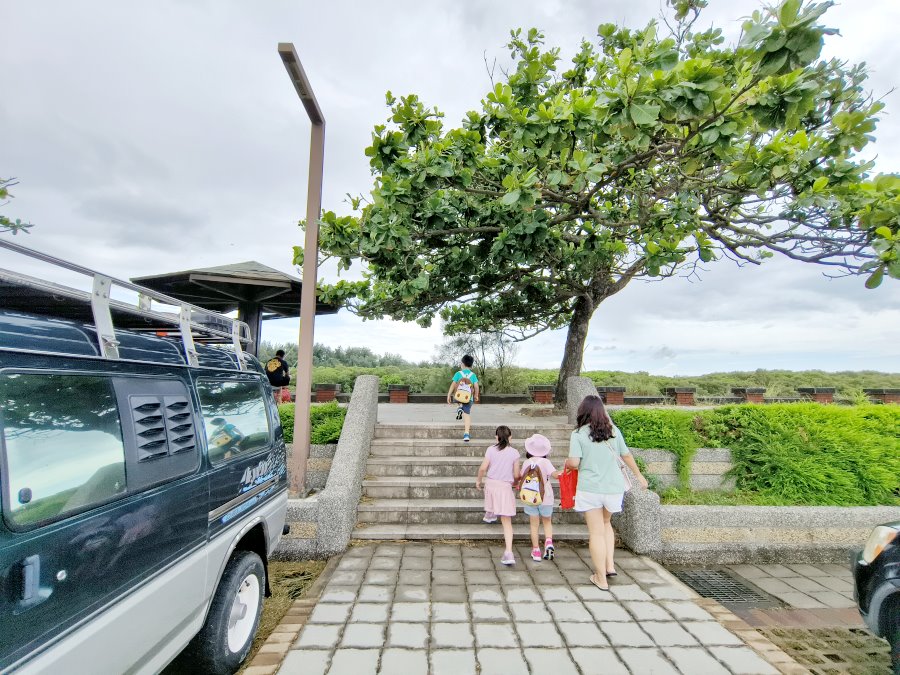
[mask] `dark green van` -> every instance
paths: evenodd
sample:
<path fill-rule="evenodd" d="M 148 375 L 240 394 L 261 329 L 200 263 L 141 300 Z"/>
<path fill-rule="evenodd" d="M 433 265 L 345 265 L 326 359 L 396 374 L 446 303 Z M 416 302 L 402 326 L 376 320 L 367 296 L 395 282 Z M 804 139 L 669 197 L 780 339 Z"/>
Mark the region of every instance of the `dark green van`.
<path fill-rule="evenodd" d="M 260 363 L 241 349 L 248 336 L 245 324 L 3 241 L 5 248 L 93 277 L 90 293 L 0 269 L 0 507 L 0 672 L 87 673 L 157 673 L 183 651 L 193 672 L 232 673 L 240 666 L 252 645 L 267 588 L 267 562 L 283 532 L 287 499 L 285 446 L 273 396 Z M 114 286 L 139 297 L 133 302 L 112 299 Z M 155 308 L 152 303 L 175 308 L 174 312 Z"/>

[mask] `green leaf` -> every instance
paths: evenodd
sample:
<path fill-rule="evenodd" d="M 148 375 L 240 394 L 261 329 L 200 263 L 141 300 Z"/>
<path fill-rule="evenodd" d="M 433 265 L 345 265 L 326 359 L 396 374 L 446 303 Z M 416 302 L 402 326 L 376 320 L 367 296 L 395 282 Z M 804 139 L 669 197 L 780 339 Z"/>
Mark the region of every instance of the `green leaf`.
<path fill-rule="evenodd" d="M 516 189 L 512 191 L 505 194 L 502 199 L 501 204 L 509 206 L 515 204 L 519 199 L 521 195 L 521 190 Z"/>
<path fill-rule="evenodd" d="M 815 180 L 812 187 L 813 191 L 818 192 L 822 190 L 827 186 L 829 181 L 826 176 L 821 176 Z"/>
<path fill-rule="evenodd" d="M 891 240 L 894 237 L 890 228 L 886 226 L 879 226 L 875 231 L 875 233 L 885 239 Z"/>
<path fill-rule="evenodd" d="M 882 264 L 866 281 L 864 286 L 868 289 L 873 289 L 878 287 L 882 282 L 884 274 L 884 267 Z"/>
<path fill-rule="evenodd" d="M 301 246 L 293 246 L 293 264 L 298 266 L 303 265 L 304 257 L 304 248 Z"/>
<path fill-rule="evenodd" d="M 782 25 L 786 27 L 791 27 L 797 20 L 801 4 L 801 0 L 784 0 L 779 10 L 779 20 Z"/>
<path fill-rule="evenodd" d="M 653 124 L 658 118 L 661 106 L 657 105 L 632 103 L 629 108 L 630 117 L 636 125 L 646 125 Z"/>

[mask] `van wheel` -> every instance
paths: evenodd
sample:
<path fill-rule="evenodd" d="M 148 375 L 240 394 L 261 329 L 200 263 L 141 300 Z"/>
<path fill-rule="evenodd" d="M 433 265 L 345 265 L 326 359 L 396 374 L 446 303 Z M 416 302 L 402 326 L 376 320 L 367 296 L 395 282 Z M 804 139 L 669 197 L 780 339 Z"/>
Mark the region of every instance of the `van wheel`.
<path fill-rule="evenodd" d="M 885 636 L 889 642 L 891 651 L 891 661 L 894 675 L 900 675 L 900 601 L 895 601 L 888 610 L 889 615 L 887 630 Z"/>
<path fill-rule="evenodd" d="M 262 609 L 265 584 L 265 568 L 258 554 L 248 551 L 236 551 L 228 562 L 214 597 L 204 626 L 194 639 L 193 652 L 194 667 L 201 672 L 217 675 L 230 675 L 238 670 L 251 648 L 259 623 Z"/>

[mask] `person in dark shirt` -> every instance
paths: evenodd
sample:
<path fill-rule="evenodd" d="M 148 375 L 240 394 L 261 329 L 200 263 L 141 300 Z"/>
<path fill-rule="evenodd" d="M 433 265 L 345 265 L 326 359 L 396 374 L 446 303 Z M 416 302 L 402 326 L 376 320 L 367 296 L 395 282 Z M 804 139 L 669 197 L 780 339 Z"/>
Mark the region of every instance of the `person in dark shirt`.
<path fill-rule="evenodd" d="M 268 379 L 272 387 L 276 402 L 290 402 L 290 396 L 288 388 L 290 381 L 289 366 L 284 359 L 285 353 L 283 350 L 278 350 L 275 357 L 267 361 L 265 368 Z"/>

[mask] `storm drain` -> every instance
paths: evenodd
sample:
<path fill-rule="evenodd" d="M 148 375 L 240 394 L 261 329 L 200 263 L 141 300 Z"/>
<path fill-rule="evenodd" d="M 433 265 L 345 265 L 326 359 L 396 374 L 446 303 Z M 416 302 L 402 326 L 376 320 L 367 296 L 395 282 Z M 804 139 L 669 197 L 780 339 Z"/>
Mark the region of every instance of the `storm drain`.
<path fill-rule="evenodd" d="M 761 606 L 773 604 L 772 598 L 766 596 L 743 584 L 732 576 L 722 570 L 708 569 L 692 569 L 688 570 L 671 570 L 677 578 L 697 592 L 701 597 L 713 599 L 721 603 L 750 603 Z"/>

